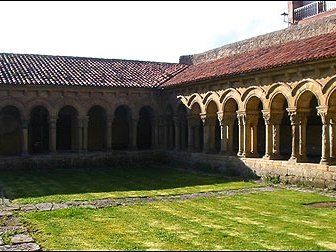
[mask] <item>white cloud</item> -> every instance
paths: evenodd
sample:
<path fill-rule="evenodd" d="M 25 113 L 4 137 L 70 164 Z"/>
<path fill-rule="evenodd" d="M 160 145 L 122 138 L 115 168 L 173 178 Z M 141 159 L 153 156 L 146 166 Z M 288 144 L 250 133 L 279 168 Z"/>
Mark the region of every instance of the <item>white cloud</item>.
<path fill-rule="evenodd" d="M 283 1 L 273 2 L 142 2 L 96 2 L 0 2 L 0 21 L 1 27 L 0 52 L 32 53 L 56 55 L 65 55 L 95 57 L 177 62 L 180 55 L 199 53 L 225 44 L 287 27 L 280 14 L 287 9 L 287 2 Z"/>

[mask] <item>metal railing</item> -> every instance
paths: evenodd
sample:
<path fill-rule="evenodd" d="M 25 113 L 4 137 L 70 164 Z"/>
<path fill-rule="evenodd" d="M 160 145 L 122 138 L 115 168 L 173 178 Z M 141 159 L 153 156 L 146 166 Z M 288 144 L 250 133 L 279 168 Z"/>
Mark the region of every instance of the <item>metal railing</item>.
<path fill-rule="evenodd" d="M 332 10 L 336 8 L 336 1 L 316 1 L 309 4 L 303 6 L 296 9 L 294 9 L 294 21 L 299 21 L 306 18 L 317 15 L 317 14 Z"/>

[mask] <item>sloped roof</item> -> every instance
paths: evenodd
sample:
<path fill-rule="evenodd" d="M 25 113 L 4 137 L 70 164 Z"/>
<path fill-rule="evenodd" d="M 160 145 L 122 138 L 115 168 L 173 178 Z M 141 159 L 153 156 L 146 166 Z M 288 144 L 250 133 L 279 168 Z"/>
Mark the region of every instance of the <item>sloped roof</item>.
<path fill-rule="evenodd" d="M 290 42 L 278 45 L 260 49 L 219 59 L 190 66 L 184 71 L 165 82 L 161 87 L 171 87 L 189 83 L 232 76 L 266 69 L 270 69 L 296 63 L 300 63 L 322 59 L 336 57 L 336 33 L 329 33 L 305 39 Z"/>
<path fill-rule="evenodd" d="M 171 63 L 166 63 L 128 60 L 112 59 L 104 59 L 77 57 L 19 54 L 12 54 L 2 53 L 0 56 L 0 84 L 21 85 L 48 85 L 71 86 L 92 86 L 115 87 L 139 87 L 152 88 L 158 86 L 187 67 L 187 65 Z"/>

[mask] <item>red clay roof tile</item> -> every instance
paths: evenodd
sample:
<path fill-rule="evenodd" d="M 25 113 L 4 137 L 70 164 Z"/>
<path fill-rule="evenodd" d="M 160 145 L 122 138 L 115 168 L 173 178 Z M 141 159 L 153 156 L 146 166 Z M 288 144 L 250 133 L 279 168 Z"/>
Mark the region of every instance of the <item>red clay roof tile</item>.
<path fill-rule="evenodd" d="M 23 85 L 27 84 L 34 85 L 53 85 L 92 86 L 115 87 L 139 87 L 152 88 L 158 86 L 187 67 L 187 65 L 171 63 L 110 59 L 104 59 L 77 57 L 57 56 L 1 53 L 0 56 L 0 84 Z"/>
<path fill-rule="evenodd" d="M 189 66 L 187 69 L 165 82 L 161 87 L 170 87 L 188 83 L 226 77 L 227 76 L 237 75 L 254 71 L 274 68 L 290 64 L 299 63 L 321 59 L 336 57 L 336 33 L 331 33 L 300 40 L 294 41 L 266 48 L 256 50 L 223 58 L 212 61 Z"/>

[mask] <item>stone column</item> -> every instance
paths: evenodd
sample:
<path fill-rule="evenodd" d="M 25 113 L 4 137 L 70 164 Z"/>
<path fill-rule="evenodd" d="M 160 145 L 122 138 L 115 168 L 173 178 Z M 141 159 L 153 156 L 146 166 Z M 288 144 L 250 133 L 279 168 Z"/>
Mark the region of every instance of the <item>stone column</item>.
<path fill-rule="evenodd" d="M 112 149 L 112 131 L 113 117 L 108 117 L 106 123 L 106 128 L 107 132 L 106 133 L 106 146 L 108 151 Z"/>
<path fill-rule="evenodd" d="M 238 156 L 245 156 L 245 136 L 246 118 L 246 114 L 241 112 L 237 112 L 238 123 L 239 129 L 239 149 L 237 155 Z"/>
<path fill-rule="evenodd" d="M 198 119 L 194 119 L 197 120 L 195 123 L 195 126 L 193 127 L 194 131 L 194 151 L 196 152 L 200 152 L 200 127 L 199 122 L 198 124 Z"/>
<path fill-rule="evenodd" d="M 220 135 L 221 143 L 220 154 L 225 154 L 227 151 L 227 125 L 225 121 L 224 122 L 224 117 L 223 112 L 217 112 L 217 116 L 219 121 L 220 129 Z"/>
<path fill-rule="evenodd" d="M 77 147 L 79 152 L 81 152 L 83 147 L 83 120 L 79 118 L 78 117 L 77 133 L 78 134 L 77 137 L 78 145 Z"/>
<path fill-rule="evenodd" d="M 272 147 L 272 126 L 270 122 L 271 122 L 271 116 L 270 111 L 262 111 L 264 120 L 265 122 L 265 154 L 263 158 L 266 159 L 271 159 Z"/>
<path fill-rule="evenodd" d="M 209 142 L 209 123 L 207 118 L 206 113 L 202 114 L 200 114 L 203 125 L 203 140 L 204 138 L 203 145 L 203 153 L 208 153 L 210 149 Z"/>
<path fill-rule="evenodd" d="M 188 150 L 189 152 L 193 152 L 194 150 L 194 123 L 195 125 L 194 121 L 194 117 L 192 116 L 188 116 Z"/>
<path fill-rule="evenodd" d="M 29 155 L 28 152 L 28 136 L 29 138 L 28 134 L 29 120 L 22 120 L 22 156 L 26 156 Z"/>
<path fill-rule="evenodd" d="M 56 147 L 57 125 L 57 119 L 55 118 L 50 118 L 49 123 L 49 150 L 51 153 L 55 153 L 56 151 Z"/>
<path fill-rule="evenodd" d="M 82 118 L 83 135 L 83 141 L 82 145 L 83 143 L 82 150 L 85 152 L 87 152 L 88 146 L 88 125 L 89 117 L 87 116 Z"/>
<path fill-rule="evenodd" d="M 245 143 L 246 149 L 245 148 L 246 157 L 257 157 L 259 156 L 257 148 L 258 146 L 258 121 L 259 115 L 255 114 L 248 114 L 248 120 L 246 123 L 246 130 L 245 134 L 246 140 L 245 139 L 246 145 Z"/>
<path fill-rule="evenodd" d="M 233 119 L 229 119 L 227 125 L 227 142 L 226 151 L 227 155 L 233 155 L 233 138 L 234 126 L 234 122 L 235 118 L 231 118 Z"/>
<path fill-rule="evenodd" d="M 292 133 L 292 152 L 289 161 L 296 162 L 297 162 L 299 149 L 298 140 L 299 142 L 299 131 L 298 133 L 299 127 L 299 119 L 297 113 L 295 109 L 287 109 L 290 119 L 291 123 Z"/>
<path fill-rule="evenodd" d="M 321 116 L 322 126 L 322 148 L 321 159 L 320 164 L 328 164 L 329 156 L 328 151 L 329 153 L 329 139 L 328 124 L 327 111 L 327 107 L 318 107 L 318 115 Z"/>
<path fill-rule="evenodd" d="M 175 149 L 176 151 L 180 151 L 181 147 L 180 142 L 180 135 L 181 131 L 180 130 L 180 126 L 179 122 L 178 117 L 174 117 L 175 134 Z"/>
<path fill-rule="evenodd" d="M 138 122 L 138 118 L 132 118 L 131 121 L 130 125 L 131 125 L 129 133 L 130 133 L 129 141 L 130 143 L 129 150 L 137 150 L 137 130 Z"/>
<path fill-rule="evenodd" d="M 151 138 L 151 149 L 156 149 L 158 145 L 157 143 L 158 135 L 157 125 L 158 125 L 157 119 L 155 117 L 151 119 L 152 132 L 150 133 L 152 133 Z"/>
<path fill-rule="evenodd" d="M 271 119 L 272 127 L 272 151 L 271 158 L 274 159 L 278 159 L 281 157 L 280 148 L 280 125 L 282 120 L 283 114 L 283 112 L 279 112 L 275 113 L 272 113 Z"/>
<path fill-rule="evenodd" d="M 305 113 L 300 113 L 299 116 L 300 119 L 299 124 L 299 160 L 300 162 L 304 162 L 307 161 L 307 146 L 306 139 L 307 135 L 306 131 L 307 125 L 307 114 Z"/>
<path fill-rule="evenodd" d="M 187 135 L 186 129 L 186 125 L 187 127 L 185 120 L 182 120 L 180 124 L 180 130 L 181 134 L 180 139 L 181 139 L 180 142 L 181 140 L 180 149 L 184 151 L 185 151 L 186 147 L 187 147 L 186 140 L 186 133 Z"/>
<path fill-rule="evenodd" d="M 335 162 L 335 135 L 334 137 L 335 131 L 335 121 L 332 117 L 329 122 L 329 134 L 330 148 L 329 146 L 330 154 L 330 162 L 333 163 Z"/>

